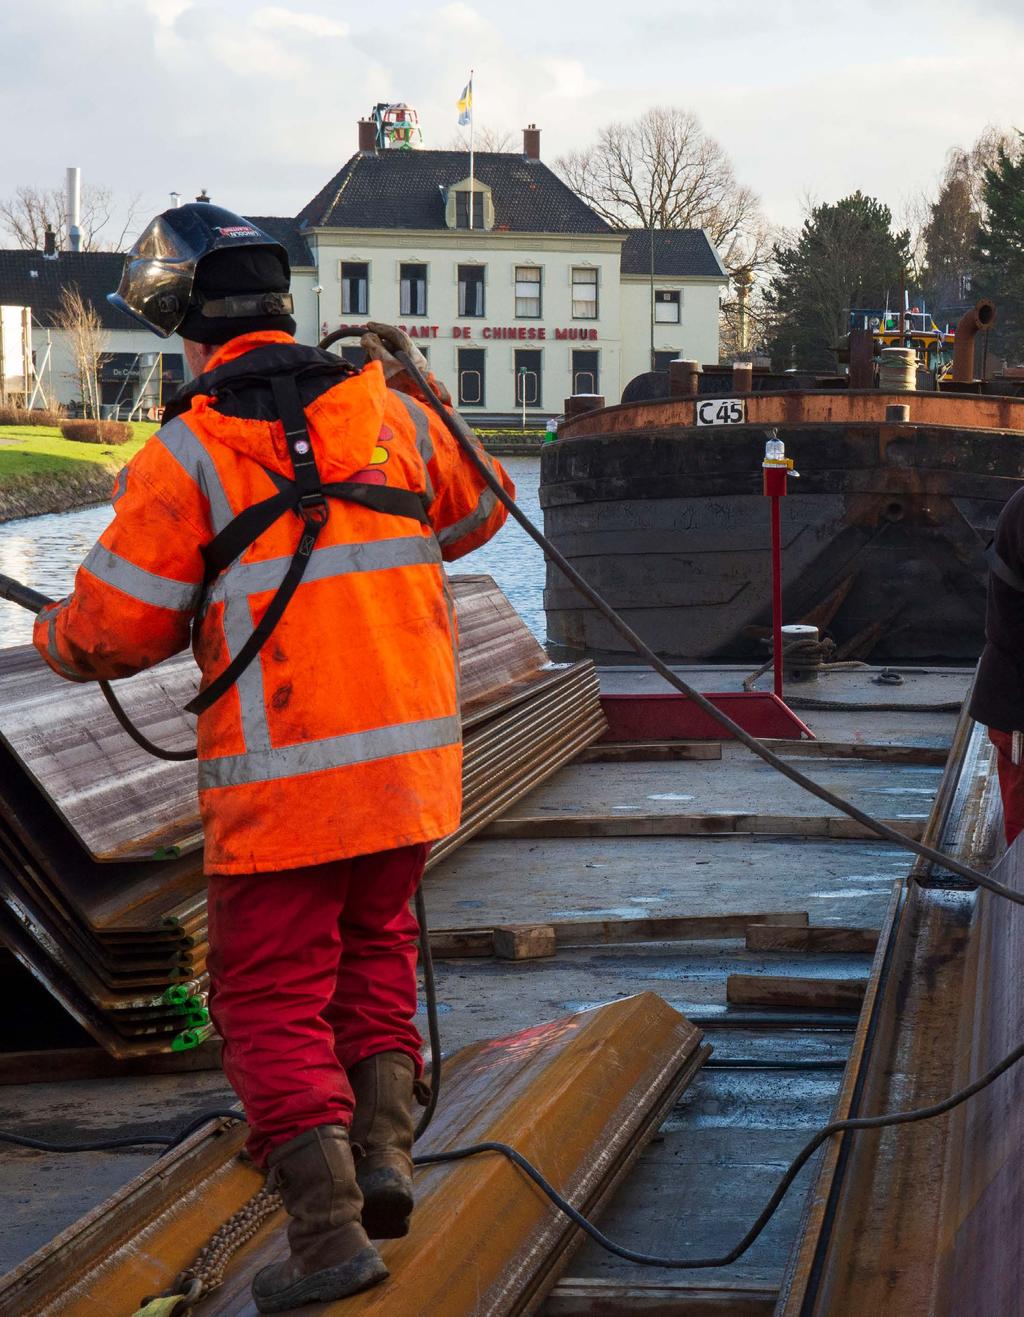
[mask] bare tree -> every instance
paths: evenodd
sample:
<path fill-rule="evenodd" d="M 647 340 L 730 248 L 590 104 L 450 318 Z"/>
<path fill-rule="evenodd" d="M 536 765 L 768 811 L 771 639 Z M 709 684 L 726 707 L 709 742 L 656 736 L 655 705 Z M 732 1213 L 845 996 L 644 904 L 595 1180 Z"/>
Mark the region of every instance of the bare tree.
<path fill-rule="evenodd" d="M 0 201 L 0 228 L 9 233 L 20 248 L 42 251 L 47 229 L 53 229 L 59 251 L 66 246 L 69 224 L 66 193 L 61 188 L 45 189 L 23 184 L 12 195 Z M 82 250 L 124 250 L 128 231 L 136 219 L 142 194 L 135 194 L 129 199 L 128 208 L 120 233 L 112 240 L 102 236 L 112 219 L 115 206 L 114 194 L 110 188 L 96 184 L 86 184 L 82 189 L 80 227 L 82 234 Z"/>
<path fill-rule="evenodd" d="M 554 165 L 571 188 L 612 226 L 669 229 L 704 227 L 730 273 L 741 268 L 757 271 L 769 258 L 773 240 L 755 192 L 737 181 L 730 161 L 718 142 L 706 134 L 694 113 L 675 107 L 654 107 L 632 121 L 614 123 L 600 129 L 596 143 L 561 156 Z"/>
<path fill-rule="evenodd" d="M 513 151 L 516 145 L 516 136 L 512 131 L 483 126 L 474 129 L 474 149 L 483 152 L 507 153 Z M 469 136 L 467 130 L 453 134 L 439 149 L 453 151 L 469 151 Z"/>
<path fill-rule="evenodd" d="M 91 304 L 86 301 L 77 286 L 72 285 L 62 288 L 58 311 L 54 315 L 54 326 L 66 335 L 75 369 L 66 376 L 77 381 L 83 408 L 83 415 L 100 418 L 99 372 L 107 345 L 107 336 L 103 331 L 99 315 Z"/>
<path fill-rule="evenodd" d="M 989 125 L 969 148 L 955 147 L 947 153 L 946 164 L 935 200 L 922 196 L 919 206 L 918 240 L 916 245 L 921 280 L 937 312 L 955 310 L 971 301 L 971 284 L 977 256 L 976 246 L 986 215 L 984 184 L 986 170 L 995 164 L 1001 149 L 1009 153 L 1017 151 L 1015 135 Z"/>

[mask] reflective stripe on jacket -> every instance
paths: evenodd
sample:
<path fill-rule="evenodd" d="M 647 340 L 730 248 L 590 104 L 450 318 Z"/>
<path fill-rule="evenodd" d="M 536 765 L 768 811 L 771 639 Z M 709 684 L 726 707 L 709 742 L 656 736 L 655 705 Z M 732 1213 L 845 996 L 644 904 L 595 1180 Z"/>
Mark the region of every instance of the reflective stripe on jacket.
<path fill-rule="evenodd" d="M 461 740 L 454 616 L 442 561 L 458 558 L 492 537 L 506 514 L 442 424 L 416 399 L 387 388 L 380 366 L 373 362 L 352 377 L 325 389 L 304 408 L 323 482 L 366 481 L 426 494 L 431 527 L 336 499 L 299 588 L 260 655 L 198 721 L 199 787 L 209 873 L 243 873 L 285 869 L 437 839 L 458 826 L 461 803 Z M 34 643 L 54 670 L 71 680 L 123 678 L 182 650 L 191 638 L 205 686 L 245 643 L 273 596 L 295 551 L 301 522 L 288 512 L 205 589 L 202 549 L 241 510 L 275 492 L 274 476 L 292 475 L 279 421 L 229 413 L 232 402 L 199 396 L 189 411 L 164 425 L 132 460 L 115 487 L 114 519 L 80 567 L 73 594 L 39 614 Z M 286 334 L 264 333 L 240 336 L 217 351 L 210 368 L 267 344 L 293 342 Z M 515 491 L 498 462 L 486 459 L 506 489 Z"/>

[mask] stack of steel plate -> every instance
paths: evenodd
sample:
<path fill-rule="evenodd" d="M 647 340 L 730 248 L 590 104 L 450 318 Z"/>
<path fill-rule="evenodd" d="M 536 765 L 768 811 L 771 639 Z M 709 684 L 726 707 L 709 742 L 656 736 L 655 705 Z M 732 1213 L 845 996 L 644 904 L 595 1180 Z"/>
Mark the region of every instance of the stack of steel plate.
<path fill-rule="evenodd" d="M 211 1032 L 205 1005 L 207 936 L 206 899 L 194 764 L 159 760 L 147 755 L 119 728 L 95 685 L 67 683 L 47 670 L 31 647 L 0 651 L 0 940 L 113 1056 L 192 1048 Z M 600 735 L 604 729 L 595 670 L 589 662 L 556 668 L 488 576 L 453 578 L 459 628 L 465 741 L 463 818 L 458 831 L 435 846 L 434 864 Z M 156 743 L 178 751 L 194 745 L 194 720 L 180 710 L 196 691 L 196 665 L 187 653 L 116 687 L 132 720 Z"/>

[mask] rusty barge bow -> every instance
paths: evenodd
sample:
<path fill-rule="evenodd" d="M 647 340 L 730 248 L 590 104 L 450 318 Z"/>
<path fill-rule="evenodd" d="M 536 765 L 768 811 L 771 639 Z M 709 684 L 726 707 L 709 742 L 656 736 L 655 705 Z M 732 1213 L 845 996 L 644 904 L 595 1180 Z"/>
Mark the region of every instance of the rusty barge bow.
<path fill-rule="evenodd" d="M 661 654 L 680 661 L 756 661 L 765 658 L 769 621 L 769 518 L 762 492 L 762 461 L 768 439 L 781 439 L 801 478 L 791 483 L 782 518 L 785 622 L 815 624 L 835 642 L 838 657 L 884 663 L 974 661 L 983 642 L 985 549 L 1000 510 L 1024 473 L 1024 398 L 976 392 L 921 392 L 868 389 L 787 387 L 787 376 L 756 376 L 735 370 L 735 393 L 727 373 L 702 379 L 693 373 L 670 377 L 682 394 L 593 410 L 568 418 L 542 456 L 541 495 L 546 533 L 579 570 Z M 552 654 L 630 663 L 622 641 L 549 565 L 545 601 Z"/>

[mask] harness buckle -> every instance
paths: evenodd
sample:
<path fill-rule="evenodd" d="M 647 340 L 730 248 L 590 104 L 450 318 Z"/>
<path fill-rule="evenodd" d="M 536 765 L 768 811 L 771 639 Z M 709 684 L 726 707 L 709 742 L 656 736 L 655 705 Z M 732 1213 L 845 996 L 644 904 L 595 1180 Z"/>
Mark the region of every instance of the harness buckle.
<path fill-rule="evenodd" d="M 302 495 L 298 501 L 298 511 L 304 522 L 321 527 L 329 520 L 329 507 L 322 491 L 317 490 Z"/>

